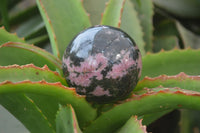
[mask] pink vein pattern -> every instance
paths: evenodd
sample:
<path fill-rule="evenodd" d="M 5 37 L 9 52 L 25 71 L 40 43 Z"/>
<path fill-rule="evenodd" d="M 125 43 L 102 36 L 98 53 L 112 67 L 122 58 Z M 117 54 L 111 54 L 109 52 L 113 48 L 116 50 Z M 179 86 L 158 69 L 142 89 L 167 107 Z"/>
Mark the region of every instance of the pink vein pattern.
<path fill-rule="evenodd" d="M 69 72 L 69 74 L 68 79 L 69 79 L 71 83 L 85 87 L 91 86 L 90 85 L 92 81 L 91 80 L 94 76 L 97 80 L 101 80 L 103 79 L 103 75 L 101 73 L 105 68 L 106 67 L 108 62 L 106 57 L 101 53 L 99 53 L 94 56 L 89 56 L 89 57 L 85 59 L 85 61 L 80 63 L 80 66 L 73 66 L 75 65 L 70 66 L 70 64 L 73 64 L 69 57 L 66 59 L 63 58 L 63 61 L 66 65 Z"/>
<path fill-rule="evenodd" d="M 95 96 L 105 96 L 103 95 L 107 96 L 111 96 L 111 95 L 109 91 L 109 89 L 105 90 L 100 86 L 98 86 L 93 90 L 95 91 L 89 93 Z"/>
<path fill-rule="evenodd" d="M 130 53 L 130 51 L 129 51 L 125 53 L 125 51 L 123 50 L 119 53 L 124 57 L 120 59 L 120 63 L 118 64 L 114 64 L 112 68 L 112 71 L 109 71 L 106 77 L 106 78 L 110 78 L 114 79 L 121 78 L 128 73 L 128 69 L 135 65 L 136 65 L 136 63 L 133 59 L 129 57 Z"/>

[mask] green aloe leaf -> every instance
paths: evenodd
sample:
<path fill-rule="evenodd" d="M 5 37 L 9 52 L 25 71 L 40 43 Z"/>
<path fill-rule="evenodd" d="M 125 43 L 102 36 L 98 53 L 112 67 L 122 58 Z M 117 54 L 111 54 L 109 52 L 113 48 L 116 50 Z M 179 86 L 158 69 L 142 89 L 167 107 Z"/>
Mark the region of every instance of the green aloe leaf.
<path fill-rule="evenodd" d="M 185 50 L 174 50 L 166 52 L 167 51 L 157 53 L 155 54 L 147 54 L 147 55 L 143 57 L 142 61 L 143 65 L 142 75 L 141 79 L 143 79 L 145 76 L 154 77 L 158 76 L 162 74 L 171 75 L 176 75 L 181 72 L 185 72 L 186 74 L 193 75 L 199 75 L 200 73 L 200 51 L 198 50 L 187 49 Z"/>
<path fill-rule="evenodd" d="M 101 22 L 102 25 L 107 25 L 115 27 L 120 27 L 121 22 L 121 18 L 123 11 L 124 4 L 126 0 L 110 0 L 106 6 L 106 8 L 103 15 Z"/>
<path fill-rule="evenodd" d="M 51 71 L 45 64 L 45 66 L 41 68 L 37 67 L 32 64 L 28 64 L 28 65 L 21 66 L 17 65 L 7 66 L 0 66 L 0 82 L 7 80 L 14 82 L 24 81 L 25 80 L 38 81 L 45 80 L 45 81 L 50 83 L 55 82 L 59 82 L 66 86 L 67 86 L 67 84 L 64 78 L 62 77 L 56 72 Z M 33 100 L 35 104 L 39 107 L 48 120 L 54 128 L 55 130 L 55 116 L 58 109 L 58 101 L 55 99 L 50 99 L 49 96 L 42 96 L 38 97 L 37 95 L 31 94 L 33 95 L 28 94 L 25 96 L 27 96 Z M 50 103 L 52 104 L 47 104 L 47 100 Z"/>
<path fill-rule="evenodd" d="M 47 82 L 51 83 L 54 82 L 60 82 L 64 85 L 67 86 L 67 84 L 64 78 L 62 77 L 56 72 L 51 71 L 46 65 L 42 68 L 37 67 L 32 64 L 28 64 L 28 65 L 21 66 L 17 65 L 7 66 L 0 66 L 0 82 L 7 80 L 14 82 L 17 82 L 25 80 L 37 81 L 44 80 Z M 42 112 L 54 129 L 55 129 L 55 115 L 58 109 L 58 101 L 55 99 L 50 99 L 50 98 L 46 96 L 42 96 L 38 97 L 37 95 L 32 95 L 28 94 L 25 96 L 28 96 L 34 103 Z M 16 104 L 11 102 L 8 104 L 14 105 Z M 50 103 L 52 104 L 47 104 L 47 100 Z M 17 103 L 16 106 L 18 106 Z M 17 100 L 17 95 L 16 98 Z M 12 109 L 11 112 L 13 111 Z"/>
<path fill-rule="evenodd" d="M 164 50 L 168 51 L 174 49 L 174 48 L 178 48 L 179 46 L 178 42 L 178 38 L 175 36 L 160 36 L 158 37 L 154 37 L 153 44 L 154 42 L 153 48 L 153 52 L 160 52 L 158 51 Z"/>
<path fill-rule="evenodd" d="M 144 51 L 145 43 L 143 38 L 144 34 L 145 33 L 143 33 L 139 18 L 136 9 L 135 11 L 135 6 L 130 0 L 126 0 L 126 2 L 125 2 L 123 11 L 121 19 L 121 24 L 120 28 L 130 35 L 133 38 L 137 45 L 140 51 L 143 56 L 145 55 L 145 49 Z"/>
<path fill-rule="evenodd" d="M 64 85 L 67 86 L 66 80 L 62 77 L 59 74 L 59 73 L 51 71 L 46 65 L 43 67 L 42 68 L 34 66 L 33 64 L 30 64 L 22 66 L 17 65 L 5 66 L 0 66 L 0 82 L 2 82 L 6 80 L 14 82 L 25 81 L 23 80 L 38 81 L 44 80 L 51 83 L 54 82 L 60 82 Z"/>
<path fill-rule="evenodd" d="M 72 106 L 70 105 L 65 106 L 67 107 L 62 107 L 62 106 L 60 107 L 58 113 L 57 111 L 56 120 L 56 133 L 82 133 L 78 125 L 77 118 L 76 120 L 76 115 Z"/>
<path fill-rule="evenodd" d="M 143 33 L 145 33 L 143 37 L 145 42 L 145 50 L 148 51 L 152 51 L 152 46 L 153 48 L 152 44 L 153 36 L 153 22 L 152 20 L 154 12 L 153 9 L 153 2 L 150 0 L 146 0 L 141 2 L 136 0 L 131 0 L 131 2 L 133 2 L 135 6 L 135 10 L 136 8 L 138 15 L 138 19 L 139 17 L 142 28 Z"/>
<path fill-rule="evenodd" d="M 48 82 L 60 82 L 64 85 L 67 85 L 65 79 L 62 77 L 56 72 L 51 71 L 46 65 L 42 68 L 37 67 L 32 64 L 28 64 L 28 65 L 21 66 L 17 65 L 7 66 L 0 66 L 0 73 L 1 77 L 0 78 L 0 82 L 7 80 L 14 82 L 18 82 L 20 81 L 27 80 L 36 81 L 45 80 Z M 43 113 L 54 128 L 55 130 L 55 115 L 58 109 L 58 101 L 55 100 L 57 99 L 49 99 L 49 97 L 43 96 L 37 97 L 39 96 L 31 94 L 33 95 L 28 94 L 30 95 L 25 95 L 27 96 L 33 100 L 37 106 L 41 109 Z M 47 104 L 47 101 L 52 104 Z"/>
<path fill-rule="evenodd" d="M 10 94 L 1 93 L 0 96 L 0 104 L 2 105 L 9 111 L 19 120 L 20 120 L 27 129 L 32 133 L 55 133 L 55 131 L 52 126 L 48 121 L 41 111 L 30 98 L 27 97 L 23 94 L 18 94 L 8 93 Z"/>
<path fill-rule="evenodd" d="M 93 120 L 96 118 L 96 110 L 92 108 L 90 104 L 86 101 L 85 97 L 76 94 L 75 89 L 73 88 L 69 88 L 64 86 L 59 83 L 48 83 L 44 81 L 36 82 L 26 81 L 14 83 L 9 81 L 5 81 L 5 82 L 0 83 L 0 95 L 2 94 L 6 95 L 7 94 L 13 93 L 17 94 L 20 93 L 24 93 L 29 96 L 35 102 L 40 102 L 40 100 L 36 101 L 37 99 L 36 99 L 38 96 L 38 99 L 43 98 L 46 99 L 46 104 L 39 106 L 39 108 L 43 107 L 44 106 L 50 106 L 52 105 L 51 101 L 57 102 L 57 106 L 60 104 L 66 105 L 67 104 L 71 104 L 75 111 L 76 112 L 78 121 L 79 121 L 80 127 L 83 127 L 87 125 Z M 53 103 L 54 107 L 55 103 Z M 90 115 L 85 115 L 88 114 Z"/>
<path fill-rule="evenodd" d="M 41 45 L 48 41 L 49 39 L 48 35 L 40 35 L 42 36 L 35 37 L 32 39 L 27 39 L 26 42 L 30 44 L 33 44 L 37 46 L 41 44 Z M 45 50 L 46 50 L 46 49 L 45 48 Z"/>
<path fill-rule="evenodd" d="M 28 20 L 18 27 L 16 31 L 18 36 L 21 37 L 30 38 L 33 34 L 38 33 L 39 35 L 39 31 L 41 31 L 44 27 L 45 26 L 43 21 L 40 15 L 35 15 L 37 16 L 34 16 L 30 19 Z"/>
<path fill-rule="evenodd" d="M 61 74 L 62 74 L 62 70 L 61 61 L 57 58 L 51 54 L 44 50 L 33 45 L 29 45 L 21 43 L 18 43 L 10 42 L 0 46 L 0 65 L 4 66 L 16 64 L 23 65 L 32 63 L 37 66 L 41 67 L 45 65 L 47 65 L 50 69 L 55 71 L 56 70 Z"/>
<path fill-rule="evenodd" d="M 27 6 L 20 7 L 20 3 L 22 2 L 19 2 L 17 5 L 15 2 L 17 1 L 13 2 L 13 0 L 11 3 L 15 3 L 15 6 L 14 4 L 15 8 L 19 9 L 17 11 L 13 12 L 10 13 L 10 25 L 12 26 L 19 25 L 26 21 L 34 16 L 39 14 L 38 8 L 37 7 L 35 3 L 30 2 L 29 1 Z M 20 1 L 21 1 L 22 0 L 17 0 Z"/>
<path fill-rule="evenodd" d="M 0 6 L 0 13 L 2 21 L 2 23 L 8 31 L 10 28 L 9 22 L 8 9 L 8 1 L 6 0 L 2 0 Z"/>
<path fill-rule="evenodd" d="M 136 116 L 132 116 L 125 124 L 119 131 L 116 132 L 119 133 L 147 133 L 146 128 L 147 127 L 142 125 L 142 120 L 138 120 Z"/>
<path fill-rule="evenodd" d="M 56 125 L 55 121 L 56 117 L 56 114 L 59 108 L 59 103 L 61 102 L 54 97 L 51 97 L 47 95 L 41 95 L 30 93 L 26 93 L 27 98 L 28 97 L 32 100 L 33 100 L 36 105 L 42 112 L 52 126 L 55 131 L 56 129 Z"/>
<path fill-rule="evenodd" d="M 165 115 L 173 111 L 173 109 L 168 109 L 170 110 L 167 110 L 159 112 L 154 113 L 146 114 L 143 116 L 140 117 L 143 119 L 142 124 L 147 125 L 148 125 L 160 118 Z"/>
<path fill-rule="evenodd" d="M 146 87 L 150 88 L 154 88 L 161 85 L 164 87 L 179 87 L 183 89 L 188 89 L 192 91 L 195 91 L 200 92 L 200 77 L 198 76 L 191 76 L 187 75 L 183 72 L 177 75 L 171 76 L 163 75 L 153 78 L 146 77 L 138 83 L 137 88 L 136 86 L 135 91 L 141 90 L 142 89 Z"/>
<path fill-rule="evenodd" d="M 187 29 L 182 25 L 178 22 L 176 22 L 176 25 L 178 30 L 180 34 L 180 36 L 182 40 L 185 47 L 190 47 L 196 49 L 200 48 L 199 43 L 200 45 L 200 35 L 195 34 Z"/>
<path fill-rule="evenodd" d="M 155 31 L 154 29 L 154 34 L 156 37 L 165 36 L 177 36 L 178 38 L 179 34 L 179 33 L 176 27 L 176 21 L 171 19 L 161 18 L 159 17 L 161 16 L 157 16 L 157 21 L 155 21 L 155 27 L 154 25 Z"/>
<path fill-rule="evenodd" d="M 37 0 L 37 4 L 39 8 L 41 14 L 44 20 L 50 39 L 54 55 L 57 57 L 61 58 L 63 54 L 65 49 L 72 39 L 77 34 L 84 29 L 90 26 L 91 26 L 90 23 L 89 18 L 83 7 L 82 2 L 79 0 L 56 0 L 58 1 L 52 0 L 47 0 L 49 1 L 43 0 Z"/>
<path fill-rule="evenodd" d="M 90 16 L 89 15 L 92 25 L 98 25 L 100 24 L 101 16 L 103 12 L 105 7 L 105 3 L 109 1 L 110 0 L 83 0 L 83 3 L 86 10 L 89 14 Z"/>
<path fill-rule="evenodd" d="M 22 39 L 16 36 L 18 35 L 14 34 L 13 34 L 6 31 L 4 27 L 0 27 L 0 46 L 5 43 L 12 41 L 13 42 L 20 42 L 24 43 L 25 41 Z"/>
<path fill-rule="evenodd" d="M 181 109 L 180 111 L 181 113 L 180 122 L 179 122 L 181 126 L 179 126 L 180 132 L 183 133 L 198 132 L 198 131 L 200 127 L 200 123 L 199 114 L 200 112 L 195 110 L 189 110 Z"/>
<path fill-rule="evenodd" d="M 156 4 L 155 5 L 171 13 L 172 14 L 173 14 L 180 17 L 191 18 L 199 18 L 200 16 L 199 11 L 200 13 L 200 7 L 199 9 L 200 4 L 200 1 L 198 0 L 166 0 L 168 1 L 164 0 L 154 0 L 152 1 Z"/>
<path fill-rule="evenodd" d="M 175 88 L 171 88 L 157 87 L 159 88 L 149 89 L 147 88 L 143 90 L 141 90 L 141 94 L 137 95 L 133 95 L 130 98 L 120 102 L 107 112 L 103 112 L 101 116 L 99 116 L 91 125 L 86 128 L 85 132 L 88 133 L 101 133 L 99 132 L 109 133 L 115 131 L 117 127 L 121 127 L 132 115 L 142 116 L 146 114 L 154 113 L 168 110 L 173 109 L 177 109 L 182 108 L 200 110 L 200 104 L 199 106 L 200 98 L 200 93 L 198 92 L 186 90 L 181 89 L 177 87 Z"/>
<path fill-rule="evenodd" d="M 134 91 L 136 94 L 138 90 L 141 90 L 146 87 L 150 88 L 154 88 L 161 85 L 165 87 L 179 87 L 183 89 L 188 89 L 192 91 L 195 91 L 200 92 L 200 80 L 199 76 L 191 76 L 187 75 L 184 73 L 180 73 L 180 74 L 172 76 L 163 75 L 153 78 L 145 77 L 143 80 L 139 81 L 138 85 L 137 86 L 134 90 Z M 169 112 L 170 110 L 166 112 L 164 112 L 154 113 L 147 115 L 146 115 L 143 117 L 144 121 L 142 122 L 147 125 L 149 124 L 158 118 L 163 115 Z M 183 121 L 184 125 L 187 120 L 188 122 L 187 117 L 191 118 L 189 116 L 185 116 L 186 118 L 181 118 L 183 119 L 182 123 Z M 186 126 L 183 127 L 188 130 L 186 127 Z M 191 111 L 190 114 L 192 115 Z M 158 117 L 156 116 L 157 114 L 158 116 Z M 187 112 L 186 110 L 185 112 Z"/>

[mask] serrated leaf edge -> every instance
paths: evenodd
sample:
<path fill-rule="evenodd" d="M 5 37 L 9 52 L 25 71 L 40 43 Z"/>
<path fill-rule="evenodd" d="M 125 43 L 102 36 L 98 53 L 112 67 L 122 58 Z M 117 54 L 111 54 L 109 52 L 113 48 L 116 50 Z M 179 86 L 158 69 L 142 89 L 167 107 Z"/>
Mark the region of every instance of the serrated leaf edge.
<path fill-rule="evenodd" d="M 122 7 L 120 11 L 120 16 L 118 24 L 118 28 L 120 28 L 122 16 L 124 7 L 126 0 L 123 0 Z"/>
<path fill-rule="evenodd" d="M 46 53 L 54 59 L 53 61 L 51 58 L 48 58 L 49 61 L 49 59 L 61 70 L 62 69 L 61 64 L 62 64 L 61 61 L 62 60 L 60 60 L 56 57 L 50 53 L 46 51 L 45 50 L 38 47 L 32 44 L 33 45 L 24 44 L 26 43 L 14 42 L 6 42 L 8 43 L 4 43 L 4 44 L 0 46 L 0 48 L 5 47 L 15 47 L 25 49 L 29 51 L 31 51 L 35 53 L 41 53 L 39 54 L 43 56 L 43 53 Z M 23 47 L 19 46 L 21 45 L 25 45 L 24 46 L 26 45 L 30 47 L 34 47 L 34 49 L 30 49 Z M 57 62 L 54 61 L 55 59 L 56 61 Z M 41 51 L 36 51 L 39 50 Z"/>
<path fill-rule="evenodd" d="M 1 28 L 0 26 L 0 31 L 1 29 L 5 31 L 11 35 L 16 36 L 17 38 L 22 40 L 25 41 L 24 37 L 21 38 L 17 36 L 17 33 L 16 32 L 12 33 L 11 33 L 7 31 L 6 30 L 4 26 L 2 26 Z"/>
<path fill-rule="evenodd" d="M 157 99 L 163 99 L 167 98 L 169 99 L 169 103 L 166 101 L 158 101 L 159 105 L 153 106 L 153 108 L 162 111 L 162 110 L 171 109 L 175 109 L 184 108 L 191 109 L 191 106 L 195 106 L 193 108 L 194 110 L 194 108 L 198 110 L 200 109 L 200 107 L 197 103 L 200 99 L 200 92 L 185 90 L 178 88 L 179 87 L 165 88 L 161 86 L 160 86 L 156 88 L 150 88 L 152 89 L 146 88 L 144 89 L 142 94 L 134 94 L 127 99 L 125 100 L 116 102 L 112 108 L 104 112 L 102 112 L 101 116 L 98 117 L 85 131 L 89 133 L 89 132 L 93 131 L 99 131 L 96 129 L 98 129 L 96 125 L 101 123 L 103 125 L 100 125 L 103 130 L 113 130 L 107 126 L 109 125 L 106 125 L 102 123 L 105 119 L 109 121 L 105 123 L 111 123 L 111 121 L 115 119 L 112 116 L 109 120 L 108 118 L 111 113 L 115 113 L 113 114 L 119 116 L 123 111 L 123 107 L 130 108 L 131 106 L 135 106 L 140 108 L 139 110 L 143 109 L 144 105 L 149 103 L 148 107 L 149 106 L 151 106 L 149 99 L 153 98 L 154 100 Z M 138 112 L 137 109 L 131 108 L 134 110 L 129 110 L 129 115 L 143 115 L 148 112 L 149 114 L 150 108 L 146 108 L 144 112 Z M 187 101 L 189 102 L 182 102 L 181 103 L 183 97 L 185 101 L 188 97 L 192 99 Z M 173 100 L 181 100 L 176 102 Z M 170 97 L 172 97 L 172 101 L 171 102 Z M 195 100 L 192 103 L 191 100 Z M 172 106 L 170 106 L 170 103 L 172 103 Z M 142 108 L 138 107 L 142 105 Z M 126 116 L 126 119 L 128 119 L 128 116 Z M 118 125 L 118 122 L 114 124 Z M 178 97 L 180 99 L 175 99 Z M 154 112 L 153 111 L 151 110 L 153 114 Z M 124 121 L 122 122 L 125 122 L 125 118 Z"/>
<path fill-rule="evenodd" d="M 123 0 L 122 5 L 120 10 L 120 14 L 118 22 L 117 27 L 120 28 L 121 22 L 121 18 L 123 13 L 124 5 L 126 1 L 127 0 Z M 103 17 L 107 9 L 107 8 L 111 2 L 111 0 L 109 0 L 109 1 L 105 3 L 105 8 L 102 14 L 101 15 L 101 19 L 100 23 L 102 26 Z"/>
<path fill-rule="evenodd" d="M 189 90 L 182 89 L 178 87 L 175 87 L 167 88 L 160 85 L 161 86 L 157 86 L 159 87 L 148 89 L 150 88 L 145 88 L 143 89 L 147 91 L 145 93 L 140 95 L 134 94 L 125 100 L 123 101 L 118 102 L 120 103 L 129 102 L 129 101 L 136 100 L 140 100 L 141 98 L 153 95 L 164 94 L 177 94 L 189 96 L 200 96 L 200 92 L 193 91 Z M 162 89 L 158 91 L 154 91 L 154 89 L 156 90 L 158 89 Z"/>
<path fill-rule="evenodd" d="M 45 81 L 45 80 L 38 81 L 34 82 L 29 80 L 26 80 L 18 82 L 14 82 L 6 80 L 6 81 L 1 82 L 0 85 L 1 86 L 2 85 L 11 84 L 9 85 L 24 84 L 38 84 L 45 85 L 49 85 L 57 87 L 62 87 L 60 88 L 66 89 L 72 91 L 74 95 L 80 98 L 86 98 L 84 97 L 86 96 L 77 94 L 75 88 L 73 88 L 67 87 L 63 85 L 59 82 L 50 83 Z"/>
<path fill-rule="evenodd" d="M 51 38 L 49 39 L 53 41 L 51 43 L 55 44 L 54 45 L 53 50 L 54 55 L 57 55 L 55 56 L 59 58 L 60 56 L 58 45 L 57 39 L 56 38 L 55 31 L 52 25 L 51 21 L 45 8 L 44 5 L 41 0 L 38 0 L 36 2 L 38 1 L 38 5 L 39 3 L 41 5 L 41 9 L 44 11 L 44 15 L 46 16 L 48 23 L 49 28 L 50 26 L 51 31 L 52 32 L 48 34 L 52 34 L 53 38 Z"/>
<path fill-rule="evenodd" d="M 55 74 L 57 76 L 61 77 L 58 72 L 50 70 L 48 66 L 46 65 L 45 65 L 42 67 L 38 67 L 33 64 L 29 64 L 23 65 L 13 64 L 15 65 L 4 66 L 0 66 L 0 69 L 10 69 L 14 68 L 18 69 L 33 68 L 38 70 L 51 72 Z"/>
<path fill-rule="evenodd" d="M 132 7 L 135 11 L 137 19 L 136 22 L 137 20 L 140 27 L 142 36 L 142 40 L 144 45 L 143 48 L 145 52 L 146 41 L 145 43 L 144 37 L 144 33 L 143 28 L 141 22 L 141 20 L 139 18 L 139 14 L 135 7 L 135 4 L 134 3 L 130 1 L 132 3 Z"/>
<path fill-rule="evenodd" d="M 138 122 L 141 129 L 144 133 L 147 133 L 146 128 L 146 126 L 142 124 L 142 119 L 138 120 L 138 117 L 136 116 L 132 116 L 136 122 Z"/>
<path fill-rule="evenodd" d="M 183 80 L 187 79 L 196 80 L 200 80 L 200 75 L 196 76 L 192 76 L 188 75 L 183 72 L 180 72 L 180 73 L 176 75 L 170 76 L 163 74 L 165 75 L 161 75 L 157 77 L 152 78 L 147 76 L 145 76 L 145 78 L 143 80 L 139 81 L 141 83 L 147 80 L 149 81 L 153 81 L 162 79 L 163 80 L 174 79 Z"/>
<path fill-rule="evenodd" d="M 174 48 L 170 50 L 166 50 L 162 49 L 158 52 L 157 53 L 153 53 L 148 51 L 144 57 L 147 56 L 151 55 L 155 55 L 164 53 L 168 52 L 169 53 L 170 52 L 181 51 L 179 52 L 191 50 L 192 51 L 200 51 L 200 49 L 193 49 L 189 47 L 188 47 L 184 49 L 179 49 L 178 47 L 174 47 Z"/>
<path fill-rule="evenodd" d="M 72 115 L 73 121 L 74 133 L 78 133 L 77 128 L 79 128 L 78 122 L 76 116 L 75 112 L 71 104 L 69 104 L 65 105 L 70 108 Z M 58 105 L 60 106 L 59 107 L 59 108 L 56 114 L 56 119 L 58 115 L 62 108 L 66 106 Z"/>

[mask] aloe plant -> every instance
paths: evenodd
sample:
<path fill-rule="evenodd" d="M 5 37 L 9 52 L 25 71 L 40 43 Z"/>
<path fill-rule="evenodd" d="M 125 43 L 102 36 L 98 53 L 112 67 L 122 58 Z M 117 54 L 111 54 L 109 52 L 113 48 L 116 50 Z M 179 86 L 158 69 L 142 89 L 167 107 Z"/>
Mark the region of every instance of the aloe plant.
<path fill-rule="evenodd" d="M 199 44 L 200 26 L 197 20 L 199 20 L 198 7 L 200 2 L 197 0 L 181 2 L 181 6 L 176 5 L 181 1 L 169 1 L 168 3 L 163 0 L 149 0 L 145 1 L 135 0 L 86 0 L 82 1 L 78 0 L 40 0 L 24 2 L 29 5 L 21 9 L 20 5 L 23 1 L 3 0 L 0 6 L 1 19 L 0 38 L 0 104 L 24 125 L 29 132 L 34 133 L 82 133 L 109 133 L 113 132 L 124 133 L 144 133 L 153 131 L 158 132 L 158 130 L 150 128 L 152 123 L 156 124 L 156 121 L 174 110 L 178 110 L 180 113 L 179 127 L 177 122 L 173 127 L 178 127 L 179 132 L 184 133 L 192 132 L 200 127 L 197 120 L 200 108 L 200 77 L 198 76 L 200 72 L 200 50 L 197 49 Z M 143 68 L 140 80 L 135 88 L 127 99 L 105 104 L 100 104 L 87 101 L 85 96 L 77 94 L 75 89 L 68 85 L 63 75 L 61 59 L 66 48 L 75 35 L 87 28 L 96 24 L 113 26 L 122 29 L 133 38 L 141 51 Z M 166 130 L 168 131 L 177 132 L 177 129 Z M 168 5 L 170 2 L 174 4 L 174 7 Z M 183 12 L 180 12 L 184 9 L 188 9 Z M 10 129 L 14 128 L 9 126 Z"/>

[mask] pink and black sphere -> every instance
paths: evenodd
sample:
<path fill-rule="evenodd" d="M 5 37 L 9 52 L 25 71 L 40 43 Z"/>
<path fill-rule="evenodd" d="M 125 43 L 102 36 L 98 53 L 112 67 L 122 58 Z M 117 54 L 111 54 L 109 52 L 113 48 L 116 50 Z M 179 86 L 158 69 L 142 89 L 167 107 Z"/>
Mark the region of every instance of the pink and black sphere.
<path fill-rule="evenodd" d="M 63 56 L 63 69 L 64 75 L 70 87 L 76 88 L 76 92 L 81 95 L 85 95 L 87 100 L 90 101 L 100 103 L 107 103 L 112 102 L 126 98 L 132 91 L 135 87 L 141 75 L 142 64 L 140 51 L 131 37 L 127 34 L 121 30 L 113 27 L 107 26 L 96 26 L 87 29 L 78 34 L 71 42 L 68 46 Z"/>

